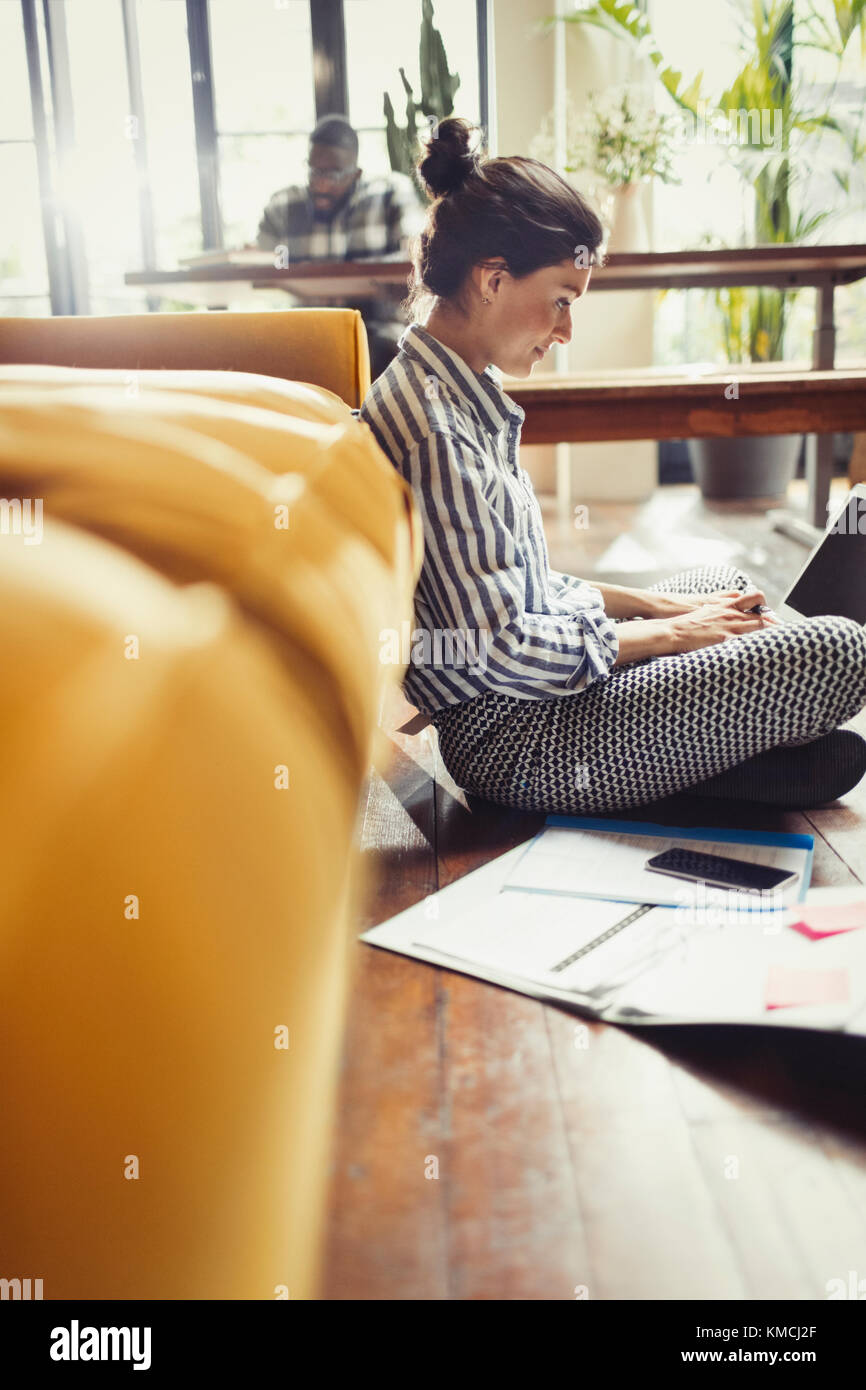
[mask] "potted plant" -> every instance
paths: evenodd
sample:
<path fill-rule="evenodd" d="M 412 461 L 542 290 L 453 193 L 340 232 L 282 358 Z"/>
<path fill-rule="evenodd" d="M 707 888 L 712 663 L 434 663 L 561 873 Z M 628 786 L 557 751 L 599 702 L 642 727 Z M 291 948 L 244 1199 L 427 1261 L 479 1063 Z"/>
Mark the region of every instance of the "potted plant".
<path fill-rule="evenodd" d="M 617 252 L 648 250 L 648 237 L 639 199 L 641 185 L 654 178 L 670 183 L 680 182 L 674 173 L 675 123 L 652 108 L 636 85 L 627 83 L 601 94 L 591 89 L 586 111 L 579 111 L 569 96 L 566 101 L 566 157 L 561 171 L 579 176 L 581 188 L 596 205 L 607 232 L 606 250 Z M 550 164 L 554 163 L 554 113 L 549 111 L 530 147 L 531 155 Z"/>
<path fill-rule="evenodd" d="M 831 209 L 810 210 L 803 199 L 794 207 L 794 187 L 805 193 L 806 180 L 800 174 L 808 168 L 809 148 L 826 128 L 839 129 L 827 111 L 808 107 L 794 86 L 794 28 L 792 0 L 753 4 L 751 18 L 743 17 L 740 30 L 741 70 L 717 103 L 723 112 L 773 112 L 772 128 L 759 120 L 739 120 L 736 142 L 727 146 L 728 154 L 754 193 L 753 236 L 755 245 L 806 244 L 833 214 Z M 705 497 L 718 498 L 784 495 L 795 472 L 804 440 L 798 434 L 757 437 L 691 439 L 688 447 L 695 477 Z M 767 287 L 723 287 L 710 292 L 718 317 L 722 350 L 728 364 L 763 364 L 784 358 L 785 331 L 794 295 Z"/>
<path fill-rule="evenodd" d="M 664 182 L 680 182 L 673 173 L 674 123 L 650 107 L 633 84 L 625 84 L 602 95 L 594 91 L 588 94 L 588 110 L 567 135 L 567 172 L 588 173 L 600 180 L 608 195 L 607 214 L 612 224 L 607 247 L 609 251 L 639 251 L 648 249 L 648 238 L 639 199 L 641 185 L 654 177 Z"/>
<path fill-rule="evenodd" d="M 832 108 L 846 48 L 856 32 L 866 46 L 866 4 L 837 0 L 806 9 L 795 25 L 793 0 L 733 0 L 740 19 L 739 44 L 742 67 L 712 110 L 716 140 L 721 126 L 728 125 L 727 153 L 754 200 L 749 245 L 807 243 L 839 210 L 810 201 L 809 175 L 828 136 L 837 148 L 828 166 L 842 192 L 849 194 L 852 173 L 863 154 L 858 125 Z M 801 436 L 689 441 L 697 479 L 707 495 L 775 495 L 784 491 L 796 468 Z M 794 293 L 765 288 L 732 288 L 711 292 L 719 317 L 722 347 L 729 362 L 759 364 L 783 358 L 785 329 Z M 705 123 L 708 104 L 701 94 L 702 72 L 686 88 L 681 74 L 665 64 L 646 17 L 626 0 L 600 0 L 548 23 L 591 24 L 627 42 L 653 65 L 662 85 L 680 112 Z M 822 106 L 797 72 L 796 53 L 811 47 L 836 60 L 836 81 Z M 769 140 L 765 117 L 773 117 Z"/>

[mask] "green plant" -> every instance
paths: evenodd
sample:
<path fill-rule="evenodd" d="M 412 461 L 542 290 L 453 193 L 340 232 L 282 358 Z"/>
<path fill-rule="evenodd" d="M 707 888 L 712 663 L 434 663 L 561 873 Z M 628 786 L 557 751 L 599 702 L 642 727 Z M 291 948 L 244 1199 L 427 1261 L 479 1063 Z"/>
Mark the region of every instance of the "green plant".
<path fill-rule="evenodd" d="M 414 171 L 419 152 L 417 116 L 419 112 L 425 118 L 421 126 L 428 125 L 454 113 L 453 98 L 460 84 L 459 74 L 449 72 L 448 62 L 441 34 L 435 27 L 432 0 L 423 0 L 419 52 L 419 64 L 421 87 L 420 101 L 416 103 L 413 89 L 402 66 L 398 69 L 406 99 L 406 125 L 401 127 L 397 122 L 391 97 L 387 92 L 383 94 L 387 149 L 392 170 L 408 174 L 421 197 Z"/>
<path fill-rule="evenodd" d="M 795 22 L 793 0 L 732 0 L 738 12 L 741 70 L 716 104 L 714 126 L 728 126 L 728 154 L 755 200 L 750 237 L 751 244 L 805 243 L 842 209 L 819 205 L 810 193 L 810 179 L 829 136 L 837 148 L 831 167 L 836 184 L 847 197 L 851 197 L 854 176 L 866 151 L 861 134 L 862 110 L 854 119 L 834 110 L 836 89 L 846 48 L 857 31 L 860 35 L 861 52 L 866 54 L 866 0 L 829 0 L 822 14 L 809 5 Z M 769 288 L 714 290 L 713 299 L 723 319 L 722 334 L 729 360 L 765 361 L 781 358 L 791 294 Z M 702 72 L 686 87 L 681 73 L 665 64 L 646 17 L 626 0 L 599 0 L 585 8 L 547 22 L 594 26 L 618 37 L 651 62 L 665 90 L 680 110 L 702 119 L 707 105 L 701 91 Z M 797 71 L 796 52 L 812 48 L 836 60 L 836 77 L 827 100 L 820 105 Z M 767 122 L 772 117 L 772 140 L 768 140 Z"/>
<path fill-rule="evenodd" d="M 680 182 L 673 173 L 674 130 L 672 121 L 641 102 L 632 87 L 627 85 L 601 96 L 593 91 L 589 93 L 588 113 L 567 143 L 567 172 L 589 170 L 600 177 L 609 187 L 614 188 L 656 177 L 665 182 Z"/>
<path fill-rule="evenodd" d="M 656 70 L 660 82 L 674 102 L 685 110 L 696 114 L 701 94 L 702 71 L 685 89 L 681 72 L 665 64 L 661 51 L 652 34 L 647 16 L 636 8 L 630 0 L 599 0 L 565 16 L 552 16 L 542 22 L 542 30 L 562 22 L 600 28 L 618 38 L 631 41 L 637 54 L 648 59 Z"/>

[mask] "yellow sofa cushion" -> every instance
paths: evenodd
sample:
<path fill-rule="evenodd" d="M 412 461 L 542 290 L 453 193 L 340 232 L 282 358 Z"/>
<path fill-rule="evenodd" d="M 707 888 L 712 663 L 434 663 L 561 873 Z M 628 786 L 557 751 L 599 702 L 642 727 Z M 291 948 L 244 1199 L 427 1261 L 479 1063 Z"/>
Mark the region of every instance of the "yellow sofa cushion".
<path fill-rule="evenodd" d="M 247 611 L 340 672 L 334 717 L 342 719 L 350 736 L 356 767 L 365 768 L 376 723 L 376 679 L 383 616 L 373 600 L 382 572 L 394 566 L 409 576 L 402 597 L 412 611 L 410 594 L 418 577 L 423 542 L 411 491 L 377 446 L 370 431 L 339 403 L 327 406 L 338 422 L 327 425 L 258 406 L 238 405 L 238 382 L 232 381 L 233 399 L 226 403 L 213 394 L 152 389 L 144 372 L 138 393 L 126 396 L 121 371 L 97 384 L 73 384 L 68 374 L 29 387 L 21 378 L 21 368 L 0 369 L 2 483 L 8 495 L 42 497 L 46 512 L 116 542 L 177 580 L 208 579 L 226 586 Z M 349 616 L 349 627 L 339 644 L 333 639 L 339 614 Z M 359 668 L 369 680 L 358 689 L 356 677 Z"/>
<path fill-rule="evenodd" d="M 0 385 L 16 384 L 53 391 L 58 387 L 107 386 L 122 393 L 125 400 L 131 402 L 153 391 L 184 393 L 228 403 L 260 407 L 299 419 L 326 424 L 343 422 L 352 419 L 351 409 L 339 395 L 319 385 L 304 381 L 286 380 L 253 372 L 197 369 L 135 369 L 84 367 L 57 365 L 0 365 Z"/>
<path fill-rule="evenodd" d="M 408 489 L 358 422 L 302 419 L 256 404 L 148 384 L 130 400 L 121 380 L 26 379 L 0 372 L 0 495 L 43 502 L 43 530 L 37 545 L 14 533 L 0 536 L 0 623 L 6 672 L 0 695 L 6 749 L 0 773 L 0 821 L 5 863 L 0 911 L 0 1014 L 6 1063 L 0 1081 L 0 1223 L 6 1276 L 42 1278 L 44 1298 L 306 1298 L 316 1294 L 330 1133 L 353 932 L 363 879 L 354 833 L 362 778 L 383 752 L 375 730 L 382 691 L 403 672 L 378 662 L 379 631 L 409 618 L 420 564 L 420 529 Z M 276 528 L 274 508 L 288 504 L 288 530 Z"/>

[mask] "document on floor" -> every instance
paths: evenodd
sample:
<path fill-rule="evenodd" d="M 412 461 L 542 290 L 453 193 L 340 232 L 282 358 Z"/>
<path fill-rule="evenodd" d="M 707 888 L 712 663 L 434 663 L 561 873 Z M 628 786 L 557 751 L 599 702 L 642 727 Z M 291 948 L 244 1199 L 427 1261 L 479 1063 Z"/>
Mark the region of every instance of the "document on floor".
<path fill-rule="evenodd" d="M 644 1012 L 660 1018 L 672 1013 L 684 1022 L 688 1013 L 694 1021 L 755 1023 L 866 1035 L 866 931 L 856 927 L 817 938 L 806 937 L 796 928 L 801 909 L 823 904 L 825 889 L 809 891 L 805 903 L 770 917 L 735 921 L 715 931 L 702 928 L 686 936 L 684 942 L 663 959 L 657 960 L 616 996 L 620 1022 Z M 859 915 L 865 894 L 862 887 L 858 889 L 861 905 L 854 910 Z"/>
<path fill-rule="evenodd" d="M 363 934 L 362 940 L 611 1022 L 633 1025 L 744 1023 L 866 1034 L 866 891 L 861 887 L 811 890 L 804 899 L 776 910 L 759 912 L 739 906 L 743 895 L 728 894 L 725 902 L 674 907 L 561 893 L 546 895 L 513 886 L 518 868 L 534 841 L 529 841 Z"/>
<path fill-rule="evenodd" d="M 544 827 L 530 842 L 507 879 L 506 888 L 550 895 L 609 898 L 614 889 L 619 900 L 682 907 L 729 903 L 733 891 L 742 910 L 776 910 L 803 898 L 809 883 L 814 839 L 807 835 L 698 828 L 678 828 L 647 823 L 549 815 Z M 786 871 L 795 875 L 789 882 L 765 894 L 715 887 L 704 881 L 695 882 L 646 869 L 647 859 L 671 848 L 682 848 Z"/>

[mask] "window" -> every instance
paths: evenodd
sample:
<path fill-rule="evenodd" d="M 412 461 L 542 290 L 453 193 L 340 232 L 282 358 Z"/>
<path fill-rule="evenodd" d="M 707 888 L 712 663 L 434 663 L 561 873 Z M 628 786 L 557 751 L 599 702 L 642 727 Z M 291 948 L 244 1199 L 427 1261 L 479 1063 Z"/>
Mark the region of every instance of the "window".
<path fill-rule="evenodd" d="M 348 80 L 348 113 L 359 134 L 359 164 L 370 173 L 386 173 L 390 167 L 385 137 L 384 92 L 389 92 L 398 124 L 405 124 L 406 97 L 398 69 L 403 68 L 412 87 L 416 102 L 420 101 L 419 44 L 422 15 L 421 0 L 344 0 Z M 434 0 L 433 21 L 442 36 L 450 71 L 458 74 L 461 82 L 454 99 L 456 113 L 475 123 L 480 123 L 477 39 L 475 26 L 470 22 L 471 11 L 464 0 Z M 389 37 L 383 44 L 383 33 Z"/>
<path fill-rule="evenodd" d="M 2 239 L 0 243 L 0 311 L 5 315 L 43 315 L 50 312 L 49 283 L 42 223 L 36 147 L 34 136 L 25 42 L 21 11 L 17 6 L 0 5 L 0 51 L 3 55 L 3 69 L 0 84 L 0 187 L 15 191 L 15 196 L 4 199 Z"/>
<path fill-rule="evenodd" d="M 731 246 L 750 242 L 754 215 L 753 194 L 726 159 L 721 147 L 708 141 L 680 150 L 676 161 L 680 185 L 653 183 L 654 250 L 680 250 L 699 247 L 707 236 L 719 237 Z M 678 0 L 653 0 L 649 11 L 652 28 L 666 62 L 683 73 L 686 82 L 703 70 L 702 89 L 712 100 L 725 90 L 741 68 L 735 7 L 700 4 L 685 6 Z M 662 362 L 714 360 L 720 350 L 718 317 L 709 295 L 698 291 L 667 292 L 660 300 L 656 318 L 656 357 Z M 794 80 L 811 86 L 818 106 L 832 92 L 834 116 L 855 118 L 866 109 L 866 70 L 856 37 L 847 46 L 841 80 L 834 88 L 835 61 L 798 41 L 795 49 Z M 826 137 L 827 159 L 812 160 L 797 182 L 797 195 L 810 210 L 842 206 L 843 214 L 819 227 L 812 240 L 843 244 L 861 241 L 863 178 L 858 191 L 855 178 L 849 199 L 841 198 L 831 172 L 829 152 L 833 137 Z M 836 288 L 837 361 L 866 356 L 866 282 Z M 811 362 L 815 291 L 804 291 L 791 297 L 785 336 L 785 357 L 792 361 Z M 809 5 L 795 7 L 795 21 L 801 22 L 807 9 L 830 19 L 830 0 L 810 0 Z"/>
<path fill-rule="evenodd" d="M 316 123 L 310 9 L 305 3 L 275 5 L 273 0 L 247 0 L 240 6 L 233 0 L 211 0 L 209 5 L 222 219 L 225 244 L 230 245 L 255 240 L 259 217 L 270 196 L 280 187 L 305 181 L 304 165 L 309 133 Z"/>
<path fill-rule="evenodd" d="M 61 211 L 81 229 L 87 265 L 90 311 L 98 315 L 144 309 L 143 295 L 124 286 L 124 273 L 141 265 L 141 230 L 133 139 L 143 137 L 131 117 L 125 58 L 122 9 L 112 0 L 86 0 L 84 5 L 66 5 L 65 12 L 72 113 L 74 117 L 73 137 L 58 169 L 58 200 Z"/>
<path fill-rule="evenodd" d="M 181 257 L 201 251 L 202 237 L 190 63 L 185 4 L 180 0 L 145 3 L 136 7 L 147 177 L 154 225 L 154 265 L 171 266 Z"/>
<path fill-rule="evenodd" d="M 163 296 L 125 285 L 127 271 L 173 267 L 180 259 L 208 247 L 253 242 L 263 207 L 274 192 L 292 182 L 304 183 L 309 131 L 329 111 L 344 111 L 359 131 L 361 165 L 369 174 L 389 171 L 382 93 L 390 91 L 398 120 L 404 119 L 400 66 L 420 93 L 418 58 L 422 0 L 2 0 L 0 13 L 0 176 L 16 196 L 6 200 L 0 238 L 0 311 L 7 313 L 118 313 L 165 306 Z M 434 21 L 444 40 L 450 69 L 461 74 L 456 109 L 477 123 L 487 118 L 478 101 L 487 76 L 479 71 L 476 15 L 465 0 L 434 0 Z M 486 0 L 477 0 L 478 14 L 486 13 Z"/>

